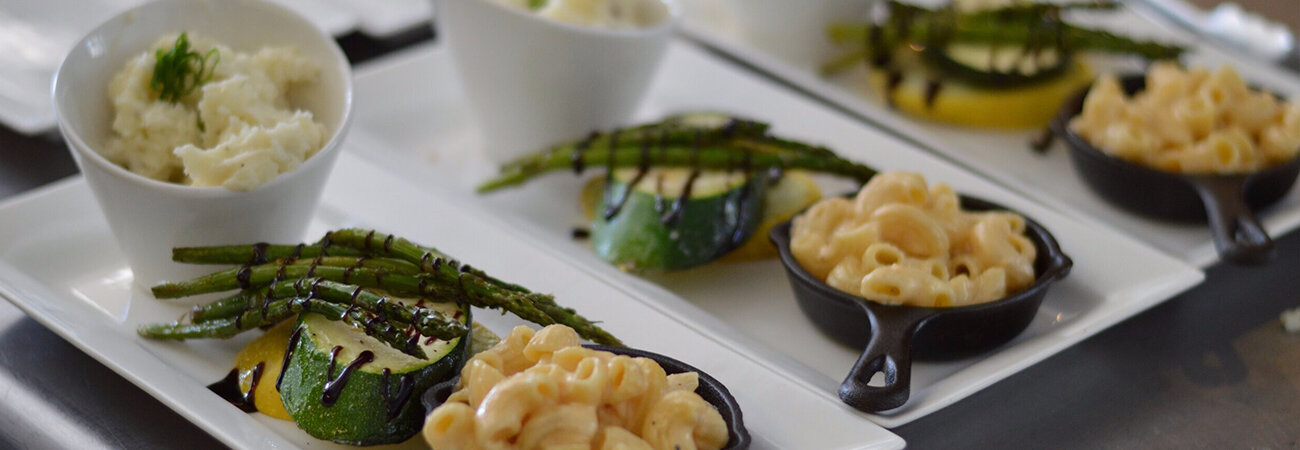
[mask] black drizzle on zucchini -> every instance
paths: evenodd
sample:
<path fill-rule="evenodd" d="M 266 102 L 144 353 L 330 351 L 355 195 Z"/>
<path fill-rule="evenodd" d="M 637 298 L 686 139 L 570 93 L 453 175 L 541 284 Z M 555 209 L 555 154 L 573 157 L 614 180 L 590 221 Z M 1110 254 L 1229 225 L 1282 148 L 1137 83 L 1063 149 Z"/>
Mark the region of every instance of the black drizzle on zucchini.
<path fill-rule="evenodd" d="M 332 348 L 330 357 L 329 368 L 326 373 L 324 387 L 320 401 L 322 405 L 329 407 L 334 405 L 337 401 L 342 390 L 346 386 L 350 376 L 354 372 L 362 366 L 371 362 L 374 360 L 374 353 L 369 350 L 362 351 L 351 363 L 347 364 L 337 377 L 333 375 L 337 362 L 337 355 L 344 348 L 341 346 L 336 346 Z"/>
<path fill-rule="evenodd" d="M 303 327 L 299 325 L 295 327 L 288 341 L 287 346 L 282 359 L 281 369 L 276 381 L 276 389 L 278 392 L 281 388 L 284 376 L 285 370 L 299 341 Z"/>
<path fill-rule="evenodd" d="M 615 165 L 618 137 L 625 131 L 615 130 L 609 133 L 601 206 L 592 228 L 591 236 L 599 254 L 612 263 L 631 270 L 672 270 L 688 268 L 715 260 L 748 240 L 762 215 L 762 181 L 755 181 L 749 152 L 740 152 L 739 156 L 728 153 L 726 166 L 720 170 L 706 170 L 700 166 L 701 146 L 728 141 L 741 125 L 735 118 L 728 118 L 717 132 L 708 137 L 700 127 L 690 131 L 690 157 L 685 180 L 673 187 L 679 191 L 668 196 L 664 172 L 658 170 L 653 181 L 653 209 L 657 223 L 642 222 L 630 224 L 622 223 L 620 216 L 633 198 L 639 196 L 638 188 L 652 172 L 652 152 L 665 152 L 667 128 L 656 134 L 649 130 L 640 130 L 638 137 L 639 156 L 634 175 L 629 180 L 615 180 Z M 712 207 L 700 207 L 693 196 L 697 193 L 697 182 L 704 176 L 723 176 L 737 172 L 742 173 L 744 182 L 739 186 L 726 191 L 720 203 L 715 202 Z M 730 226 L 720 231 L 724 238 L 699 238 L 698 233 L 687 233 L 680 230 L 685 222 L 695 225 L 707 223 Z M 581 155 L 591 146 L 590 140 L 575 147 L 573 162 L 575 171 L 580 171 L 586 164 Z M 625 249 L 625 233 L 661 235 L 666 239 L 635 238 L 631 245 L 645 248 Z M 715 210 L 718 218 L 691 217 L 687 214 L 710 214 L 710 210 Z M 758 187 L 749 186 L 752 180 Z M 640 221 L 640 216 L 629 220 Z M 695 202 L 697 207 L 687 207 Z M 636 202 L 639 209 L 643 202 Z"/>
<path fill-rule="evenodd" d="M 424 342 L 427 359 L 412 359 L 386 348 L 384 343 L 373 341 L 359 342 L 362 331 L 317 315 L 304 315 L 300 320 L 301 337 L 287 352 L 288 363 L 283 370 L 284 379 L 279 391 L 286 410 L 302 429 L 313 436 L 338 442 L 368 445 L 403 441 L 418 432 L 423 422 L 423 410 L 412 399 L 435 383 L 454 377 L 468 357 L 469 336 L 460 337 L 454 342 Z M 450 304 L 440 304 L 447 308 L 468 309 Z M 468 312 L 457 318 L 469 323 Z"/>
<path fill-rule="evenodd" d="M 395 419 L 405 405 L 412 397 L 415 385 L 415 379 L 413 375 L 409 373 L 400 374 L 396 393 L 390 389 L 390 380 L 392 376 L 392 371 L 388 368 L 384 368 L 382 372 L 381 394 L 383 398 L 388 411 L 387 420 L 391 422 L 394 418 Z"/>
<path fill-rule="evenodd" d="M 637 171 L 631 180 L 627 182 L 621 194 L 614 195 L 615 183 L 613 177 L 615 165 L 618 137 L 624 130 L 616 129 L 609 133 L 609 139 L 604 188 L 605 192 L 602 215 L 606 221 L 615 218 L 626 204 L 635 186 L 641 183 L 652 167 L 651 148 L 654 144 L 646 129 L 640 136 L 640 158 L 637 164 Z M 702 131 L 698 128 L 693 131 L 691 173 L 681 188 L 682 194 L 672 201 L 670 209 L 663 194 L 664 188 L 662 176 L 657 180 L 655 190 L 656 194 L 657 211 L 661 213 L 661 223 L 671 227 L 680 222 L 685 203 L 684 199 L 689 198 L 696 181 L 704 169 L 700 166 L 699 151 L 705 140 Z M 586 168 L 585 153 L 600 134 L 593 131 L 586 139 L 574 147 L 570 160 L 574 174 L 582 174 Z M 736 118 L 728 118 L 722 129 L 721 140 L 730 139 L 741 125 Z M 752 174 L 751 157 L 748 152 L 743 152 L 740 169 L 748 178 Z M 661 153 L 665 151 L 666 139 L 661 134 L 658 148 Z M 730 159 L 724 172 L 731 172 L 737 169 L 730 165 Z M 739 199 L 741 203 L 749 200 L 748 196 L 741 195 Z M 660 133 L 667 133 L 666 128 Z M 579 233 L 574 233 L 577 238 Z"/>
<path fill-rule="evenodd" d="M 747 242 L 764 218 L 766 189 L 781 178 L 786 169 L 818 172 L 851 178 L 863 182 L 875 174 L 874 169 L 843 159 L 828 149 L 771 136 L 768 124 L 717 113 L 697 112 L 673 115 L 661 121 L 606 132 L 594 131 L 578 141 L 561 144 L 503 165 L 498 176 L 479 185 L 479 193 L 519 185 L 546 173 L 567 170 L 579 174 L 595 166 L 606 170 L 583 191 L 583 202 L 593 217 L 589 233 L 573 233 L 575 239 L 588 237 L 601 258 L 624 269 L 657 271 L 685 269 L 712 261 Z"/>

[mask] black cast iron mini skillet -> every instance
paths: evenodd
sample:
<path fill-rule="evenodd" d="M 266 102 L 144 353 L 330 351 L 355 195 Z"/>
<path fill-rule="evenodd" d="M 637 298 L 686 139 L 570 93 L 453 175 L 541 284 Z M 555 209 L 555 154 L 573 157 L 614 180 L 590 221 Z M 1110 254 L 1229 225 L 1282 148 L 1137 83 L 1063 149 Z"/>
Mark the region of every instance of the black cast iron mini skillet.
<path fill-rule="evenodd" d="M 729 429 L 729 440 L 723 450 L 743 450 L 750 446 L 751 438 L 744 424 L 741 409 L 733 396 L 723 384 L 706 373 L 678 360 L 659 354 L 636 349 L 589 344 L 585 348 L 633 357 L 644 357 L 656 361 L 669 375 L 687 372 L 696 372 L 699 376 L 699 385 L 695 392 L 718 410 Z M 422 395 L 422 402 L 426 409 L 426 414 L 431 413 L 434 409 L 443 404 L 453 391 L 459 380 L 459 376 L 433 386 Z"/>
<path fill-rule="evenodd" d="M 1091 189 L 1113 204 L 1136 214 L 1169 221 L 1203 223 L 1208 219 L 1216 249 L 1224 260 L 1238 265 L 1256 265 L 1266 263 L 1273 255 L 1273 242 L 1253 213 L 1278 201 L 1288 193 L 1300 172 L 1300 157 L 1253 173 L 1228 175 L 1214 174 L 1181 174 L 1158 170 L 1110 156 L 1070 129 L 1069 121 L 1080 113 L 1089 88 L 1085 88 L 1065 103 L 1050 125 L 1053 134 L 1064 139 L 1068 145 L 1074 169 Z M 1139 74 L 1122 77 L 1119 82 L 1126 93 L 1131 95 L 1145 88 L 1145 76 Z"/>
<path fill-rule="evenodd" d="M 777 247 L 800 309 L 820 330 L 838 342 L 856 348 L 866 347 L 839 388 L 839 396 L 846 404 L 869 413 L 901 407 L 909 399 L 911 359 L 947 360 L 970 356 L 1005 343 L 1021 333 L 1034 318 L 1051 283 L 1067 276 L 1072 266 L 1072 260 L 1062 252 L 1052 235 L 1039 224 L 1026 217 L 1025 233 L 1037 250 L 1034 268 L 1037 275 L 1035 282 L 1021 292 L 987 303 L 955 307 L 925 307 L 882 304 L 835 289 L 806 271 L 793 256 L 790 249 L 792 220 L 774 227 L 769 237 Z M 962 209 L 978 211 L 1010 210 L 994 203 L 969 196 L 961 196 Z M 870 386 L 870 380 L 878 372 L 884 372 L 884 386 Z"/>

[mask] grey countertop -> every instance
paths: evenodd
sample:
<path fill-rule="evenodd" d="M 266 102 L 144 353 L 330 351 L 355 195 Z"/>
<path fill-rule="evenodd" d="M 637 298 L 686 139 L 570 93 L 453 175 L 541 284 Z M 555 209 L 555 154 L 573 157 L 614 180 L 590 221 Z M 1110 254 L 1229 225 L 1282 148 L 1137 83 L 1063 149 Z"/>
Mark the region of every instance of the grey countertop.
<path fill-rule="evenodd" d="M 1278 239 L 1278 258 L 1266 267 L 1246 269 L 1226 266 L 1210 268 L 1205 284 L 1097 335 L 945 409 L 894 430 L 914 448 L 1221 448 L 1300 449 L 1300 334 L 1286 334 L 1277 319 L 1282 310 L 1300 306 L 1300 232 Z M 221 448 L 220 443 L 124 379 L 29 318 L 9 303 L 0 301 L 0 448 Z M 25 137 L 0 126 L 0 200 L 77 173 L 76 168 L 58 136 Z M 351 35 L 340 42 L 355 63 L 430 37 L 425 31 L 382 43 Z"/>

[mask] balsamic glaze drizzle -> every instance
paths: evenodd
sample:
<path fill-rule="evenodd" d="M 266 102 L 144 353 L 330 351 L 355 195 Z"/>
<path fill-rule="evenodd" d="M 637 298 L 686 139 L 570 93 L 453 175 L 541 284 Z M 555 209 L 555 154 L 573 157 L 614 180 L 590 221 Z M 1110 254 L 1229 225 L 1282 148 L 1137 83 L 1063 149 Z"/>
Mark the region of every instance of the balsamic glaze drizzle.
<path fill-rule="evenodd" d="M 571 164 L 575 174 L 580 175 L 585 169 L 585 152 L 599 135 L 597 131 L 592 131 L 585 139 L 574 146 L 570 158 Z"/>
<path fill-rule="evenodd" d="M 746 236 L 743 235 L 743 225 L 749 220 L 745 216 L 747 209 L 745 206 L 749 199 L 750 192 L 750 187 L 746 186 L 733 192 L 739 198 L 728 202 L 738 206 L 741 215 L 733 219 L 732 226 L 728 235 L 729 239 L 726 245 L 719 249 L 719 256 L 742 244 L 745 240 Z M 742 157 L 741 168 L 744 174 L 744 179 L 749 180 L 752 176 L 752 162 L 750 152 L 745 152 Z"/>
<path fill-rule="evenodd" d="M 931 79 L 927 81 L 924 94 L 924 103 L 927 108 L 932 108 L 942 87 L 942 82 L 937 79 Z"/>
<path fill-rule="evenodd" d="M 692 170 L 683 186 L 681 194 L 674 200 L 672 208 L 664 215 L 660 219 L 663 224 L 669 227 L 675 227 L 679 224 L 684 213 L 685 204 L 691 195 L 692 189 L 701 171 L 699 158 L 701 143 L 701 132 L 696 128 L 692 141 L 692 158 L 691 162 Z"/>
<path fill-rule="evenodd" d="M 302 331 L 305 327 L 298 325 L 290 336 L 288 342 L 282 361 L 281 369 L 276 381 L 276 390 L 279 391 L 282 384 L 285 373 L 293 353 L 300 339 Z"/>
<path fill-rule="evenodd" d="M 333 244 L 332 240 L 332 236 L 333 232 L 329 230 L 322 238 L 319 245 L 322 254 L 326 252 Z"/>
<path fill-rule="evenodd" d="M 641 181 L 648 172 L 650 163 L 650 140 L 646 134 L 650 133 L 647 131 L 642 133 L 640 141 L 640 158 L 638 162 L 638 172 L 630 182 L 625 186 L 619 199 L 612 202 L 608 201 L 613 199 L 609 191 L 612 187 L 612 167 L 607 169 L 605 186 L 607 202 L 603 214 L 606 221 L 613 219 L 622 209 L 631 196 L 633 190 Z M 611 161 L 613 158 L 613 147 L 611 147 Z"/>
<path fill-rule="evenodd" d="M 617 142 L 620 130 L 616 129 L 611 132 L 607 146 L 606 168 L 604 182 L 605 198 L 609 198 L 611 190 L 613 189 L 613 175 L 616 165 L 615 157 L 616 159 Z"/>
<path fill-rule="evenodd" d="M 867 52 L 868 63 L 873 67 L 883 67 L 887 66 L 892 58 L 889 47 L 884 43 L 884 38 L 883 27 L 878 23 L 872 22 L 868 29 L 866 47 L 871 50 Z"/>
<path fill-rule="evenodd" d="M 613 220 L 624 208 L 631 197 L 636 186 L 640 185 L 649 173 L 655 156 L 662 160 L 667 159 L 670 135 L 675 128 L 669 123 L 659 128 L 657 144 L 651 130 L 642 131 L 639 135 L 639 156 L 636 173 L 617 196 L 613 180 L 620 130 L 610 132 L 605 163 L 606 168 L 602 217 L 607 221 Z M 664 197 L 665 173 L 657 172 L 654 184 L 654 208 L 664 226 L 675 228 L 680 224 L 695 184 L 702 172 L 701 151 L 704 145 L 715 143 L 718 139 L 731 140 L 745 124 L 734 118 L 728 118 L 726 123 L 722 125 L 720 134 L 705 136 L 700 128 L 693 130 L 689 167 L 691 171 L 682 187 L 681 194 L 670 202 Z M 749 202 L 754 201 L 746 186 L 738 191 L 729 193 L 721 213 L 725 221 L 728 214 L 734 213 L 747 214 Z M 574 145 L 570 158 L 574 172 L 580 174 L 586 167 L 585 155 L 600 134 L 593 131 L 587 138 Z M 753 219 L 742 215 L 727 222 L 731 225 L 726 242 L 722 244 L 721 252 L 727 251 L 744 242 L 743 227 Z M 747 181 L 753 174 L 751 151 L 742 151 L 739 170 L 744 171 Z M 575 228 L 571 232 L 572 239 L 584 239 L 590 236 L 590 230 Z M 732 153 L 727 153 L 727 167 L 722 171 L 730 173 L 737 170 Z M 780 176 L 780 168 L 772 168 L 776 178 Z M 427 253 L 421 262 L 422 267 L 427 261 Z M 465 292 L 461 286 L 461 296 Z"/>
<path fill-rule="evenodd" d="M 663 194 L 664 184 L 664 172 L 658 172 L 655 186 L 655 209 L 656 213 L 662 215 L 667 207 Z M 661 159 L 665 158 L 667 153 L 668 129 L 661 130 L 658 143 L 659 155 Z"/>
<path fill-rule="evenodd" d="M 354 264 L 350 266 L 345 269 L 342 275 L 342 283 L 346 284 L 350 284 L 350 278 L 353 274 L 355 270 L 364 268 L 364 264 L 368 257 L 363 255 L 357 258 Z"/>
<path fill-rule="evenodd" d="M 590 237 L 591 233 L 589 229 L 580 227 L 575 227 L 571 229 L 571 238 L 575 240 L 584 240 Z"/>
<path fill-rule="evenodd" d="M 895 69 L 889 69 L 886 75 L 885 92 L 885 98 L 887 105 L 891 108 L 898 108 L 893 94 L 902 83 L 904 76 L 902 72 Z"/>
<path fill-rule="evenodd" d="M 251 286 L 252 266 L 247 264 L 240 267 L 236 274 L 236 279 L 241 290 L 249 289 Z"/>
<path fill-rule="evenodd" d="M 420 339 L 422 335 L 413 322 L 406 331 L 408 338 L 405 343 L 407 352 L 413 352 L 418 347 Z M 424 314 L 424 308 L 421 306 L 417 306 L 416 309 L 417 317 Z"/>
<path fill-rule="evenodd" d="M 261 241 L 260 243 L 254 244 L 252 248 L 252 256 L 248 265 L 259 265 L 267 262 L 266 251 L 270 244 Z"/>
<path fill-rule="evenodd" d="M 1029 145 L 1034 152 L 1041 154 L 1045 154 L 1051 147 L 1055 139 L 1055 135 L 1050 127 L 1044 129 L 1037 137 L 1030 141 Z"/>
<path fill-rule="evenodd" d="M 342 350 L 343 346 L 336 346 L 331 350 L 330 363 L 326 375 L 326 381 L 323 388 L 321 400 L 322 405 L 328 407 L 333 406 L 337 401 L 339 396 L 346 385 L 351 375 L 362 366 L 374 360 L 374 353 L 369 350 L 364 350 L 350 363 L 345 366 L 339 373 L 337 377 L 334 376 L 337 360 L 338 353 Z"/>
<path fill-rule="evenodd" d="M 390 385 L 391 370 L 387 368 L 382 370 L 381 387 L 381 395 L 384 399 L 387 410 L 387 421 L 392 421 L 399 415 L 403 408 L 411 398 L 415 384 L 415 380 L 411 373 L 405 373 L 400 375 L 396 393 L 392 392 Z"/>
<path fill-rule="evenodd" d="M 264 369 L 264 363 L 260 362 L 252 368 L 250 387 L 247 392 L 243 392 L 240 385 L 240 372 L 238 368 L 233 369 L 221 380 L 208 386 L 208 389 L 237 407 L 242 411 L 251 413 L 257 411 L 255 403 L 255 392 Z"/>
<path fill-rule="evenodd" d="M 375 230 L 370 230 L 367 234 L 363 242 L 363 248 L 368 251 L 372 246 L 372 241 L 376 232 Z"/>
<path fill-rule="evenodd" d="M 320 265 L 323 261 L 323 257 L 326 255 L 322 251 L 313 261 L 310 265 L 305 277 L 308 278 L 315 277 L 315 272 Z"/>

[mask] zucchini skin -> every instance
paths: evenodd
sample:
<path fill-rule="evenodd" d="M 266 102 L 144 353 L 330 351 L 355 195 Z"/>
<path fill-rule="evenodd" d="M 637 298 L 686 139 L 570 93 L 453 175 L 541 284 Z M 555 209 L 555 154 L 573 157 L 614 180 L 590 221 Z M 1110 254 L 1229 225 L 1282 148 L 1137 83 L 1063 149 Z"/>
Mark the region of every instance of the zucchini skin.
<path fill-rule="evenodd" d="M 602 205 L 617 204 L 624 194 L 628 196 L 617 214 L 607 220 L 601 210 L 597 211 L 592 221 L 590 238 L 597 255 L 609 263 L 629 271 L 667 271 L 687 269 L 714 261 L 749 239 L 762 221 L 767 175 L 754 175 L 743 184 L 724 192 L 706 197 L 689 198 L 682 204 L 679 219 L 674 225 L 665 225 L 660 217 L 669 212 L 678 198 L 664 197 L 660 201 L 654 194 L 635 189 L 628 190 L 626 183 L 616 180 L 604 192 Z"/>
<path fill-rule="evenodd" d="M 280 394 L 285 407 L 298 426 L 313 437 L 351 445 L 375 445 L 402 442 L 412 437 L 422 429 L 425 413 L 419 399 L 423 392 L 434 385 L 457 376 L 467 360 L 470 338 L 464 337 L 444 356 L 431 364 L 406 372 L 394 372 L 389 375 L 389 397 L 383 395 L 384 383 L 382 373 L 355 370 L 350 376 L 333 406 L 325 406 L 322 401 L 330 359 L 330 349 L 318 349 L 310 334 L 303 331 L 285 368 L 280 386 Z M 388 399 L 398 392 L 403 373 L 412 373 L 414 381 L 413 389 L 393 420 L 388 420 Z M 352 361 L 339 359 L 334 369 L 334 378 Z M 469 307 L 463 307 L 467 323 L 472 323 Z"/>

